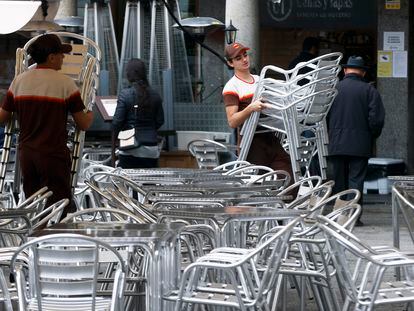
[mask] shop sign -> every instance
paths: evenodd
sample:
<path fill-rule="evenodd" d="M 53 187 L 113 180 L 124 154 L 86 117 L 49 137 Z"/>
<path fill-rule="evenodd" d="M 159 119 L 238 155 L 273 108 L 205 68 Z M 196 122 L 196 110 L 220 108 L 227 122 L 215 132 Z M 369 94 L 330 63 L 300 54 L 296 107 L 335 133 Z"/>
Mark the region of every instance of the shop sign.
<path fill-rule="evenodd" d="M 385 0 L 385 9 L 390 10 L 399 10 L 401 7 L 401 1 L 399 0 Z"/>
<path fill-rule="evenodd" d="M 272 0 L 260 0 L 261 25 L 265 26 L 269 26 L 281 28 L 299 28 L 318 29 L 347 28 L 370 27 L 376 25 L 377 7 L 377 0 L 284 0 L 278 1 Z"/>

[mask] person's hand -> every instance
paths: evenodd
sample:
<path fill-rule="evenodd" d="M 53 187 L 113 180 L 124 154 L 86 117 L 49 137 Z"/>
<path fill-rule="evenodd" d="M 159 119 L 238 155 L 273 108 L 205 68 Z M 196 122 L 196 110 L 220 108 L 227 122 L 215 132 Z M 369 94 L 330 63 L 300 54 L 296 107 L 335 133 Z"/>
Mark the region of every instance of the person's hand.
<path fill-rule="evenodd" d="M 269 104 L 262 102 L 262 99 L 260 98 L 257 100 L 256 100 L 249 105 L 250 108 L 252 112 L 260 112 L 264 109 L 268 108 L 269 106 Z"/>

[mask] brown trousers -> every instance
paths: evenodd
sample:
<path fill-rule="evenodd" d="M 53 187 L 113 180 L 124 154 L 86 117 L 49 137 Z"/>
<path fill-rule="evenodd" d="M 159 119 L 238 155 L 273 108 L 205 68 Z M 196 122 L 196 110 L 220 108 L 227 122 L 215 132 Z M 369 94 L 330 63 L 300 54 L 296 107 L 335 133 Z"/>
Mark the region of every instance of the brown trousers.
<path fill-rule="evenodd" d="M 286 153 L 282 146 L 281 147 L 280 140 L 273 134 L 275 133 L 267 132 L 265 133 L 255 134 L 246 160 L 253 164 L 266 166 L 270 167 L 274 170 L 283 170 L 289 173 L 291 177 L 291 183 L 294 179 L 291 164 L 290 156 Z"/>
<path fill-rule="evenodd" d="M 70 203 L 65 209 L 63 213 L 62 218 L 69 212 L 75 212 L 75 207 L 73 203 L 70 182 L 70 176 L 71 164 L 69 152 L 67 149 L 64 152 L 51 155 L 47 154 L 28 148 L 23 147 L 19 149 L 19 157 L 23 181 L 23 188 L 26 198 L 30 196 L 42 187 L 46 186 L 54 193 L 48 200 L 47 204 L 48 206 L 62 199 L 66 198 L 70 199 Z"/>

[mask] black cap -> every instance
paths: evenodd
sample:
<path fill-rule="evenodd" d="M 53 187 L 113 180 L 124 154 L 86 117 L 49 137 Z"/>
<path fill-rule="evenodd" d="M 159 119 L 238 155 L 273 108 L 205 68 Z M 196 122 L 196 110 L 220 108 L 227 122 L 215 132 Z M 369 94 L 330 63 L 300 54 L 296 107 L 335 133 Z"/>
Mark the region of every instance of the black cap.
<path fill-rule="evenodd" d="M 356 68 L 366 70 L 369 68 L 365 65 L 365 63 L 364 59 L 360 56 L 350 56 L 348 59 L 347 63 L 342 65 L 343 68 Z"/>
<path fill-rule="evenodd" d="M 36 63 L 42 63 L 47 60 L 47 55 L 57 53 L 68 53 L 73 50 L 71 44 L 63 44 L 57 35 L 53 34 L 45 34 L 38 37 L 29 47 L 28 52 Z"/>

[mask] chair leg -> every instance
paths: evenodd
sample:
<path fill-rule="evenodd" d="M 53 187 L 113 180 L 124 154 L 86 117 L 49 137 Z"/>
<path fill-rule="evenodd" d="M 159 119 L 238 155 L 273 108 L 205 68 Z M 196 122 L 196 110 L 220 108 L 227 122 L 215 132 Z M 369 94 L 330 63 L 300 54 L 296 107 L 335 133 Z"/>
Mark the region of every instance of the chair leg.
<path fill-rule="evenodd" d="M 275 288 L 272 294 L 270 297 L 269 303 L 271 303 L 271 309 L 272 311 L 276 311 L 278 310 L 277 307 L 279 300 L 280 294 L 281 296 L 283 276 L 284 275 L 280 274 L 279 275 L 275 283 Z"/>

